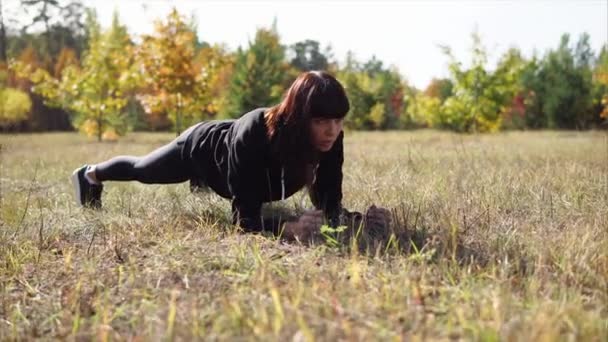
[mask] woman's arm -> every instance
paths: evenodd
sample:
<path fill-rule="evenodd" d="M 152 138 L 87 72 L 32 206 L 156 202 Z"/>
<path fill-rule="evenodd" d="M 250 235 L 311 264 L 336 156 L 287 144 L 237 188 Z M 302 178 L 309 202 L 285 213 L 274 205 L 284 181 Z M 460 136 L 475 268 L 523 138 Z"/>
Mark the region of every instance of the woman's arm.
<path fill-rule="evenodd" d="M 264 154 L 265 132 L 253 119 L 248 120 L 238 120 L 235 125 L 228 151 L 227 185 L 232 197 L 232 207 L 233 223 L 238 225 L 246 231 L 260 231 L 264 229 L 264 225 L 261 216 L 262 201 L 261 196 L 264 184 Z"/>
<path fill-rule="evenodd" d="M 324 212 L 330 226 L 334 227 L 339 225 L 339 218 L 342 207 L 341 205 L 342 195 L 342 182 L 343 176 L 342 172 L 343 160 L 343 141 L 344 133 L 341 132 L 331 149 L 327 152 L 322 154 L 317 170 L 315 179 L 309 191 L 311 201 L 316 208 Z"/>

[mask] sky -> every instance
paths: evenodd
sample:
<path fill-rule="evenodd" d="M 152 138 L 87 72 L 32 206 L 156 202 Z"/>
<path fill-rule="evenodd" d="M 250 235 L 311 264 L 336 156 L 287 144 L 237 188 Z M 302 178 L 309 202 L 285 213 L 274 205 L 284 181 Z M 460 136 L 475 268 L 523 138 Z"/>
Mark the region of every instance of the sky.
<path fill-rule="evenodd" d="M 282 44 L 288 45 L 307 39 L 318 40 L 322 46 L 331 45 L 334 56 L 339 63 L 344 61 L 348 51 L 352 51 L 358 61 L 366 61 L 374 55 L 386 65 L 396 67 L 409 83 L 424 89 L 432 77 L 448 77 L 447 58 L 437 46 L 446 45 L 451 47 L 457 60 L 470 61 L 471 33 L 476 29 L 489 53 L 489 68 L 493 67 L 500 56 L 511 47 L 518 47 L 528 58 L 536 52 L 541 57 L 547 50 L 557 48 L 562 34 L 570 33 L 572 45 L 584 31 L 589 33 L 592 48 L 597 53 L 608 40 L 608 0 L 561 0 L 459 1 L 416 1 L 310 0 L 306 1 L 292 0 L 243 1 L 231 0 L 218 1 L 114 0 L 84 0 L 83 4 L 96 8 L 102 27 L 110 26 L 113 11 L 117 9 L 122 22 L 127 25 L 131 34 L 152 33 L 154 20 L 165 17 L 174 6 L 187 17 L 193 15 L 197 18 L 199 38 L 209 43 L 223 43 L 233 50 L 240 46 L 246 47 L 258 27 L 270 27 L 275 17 Z"/>

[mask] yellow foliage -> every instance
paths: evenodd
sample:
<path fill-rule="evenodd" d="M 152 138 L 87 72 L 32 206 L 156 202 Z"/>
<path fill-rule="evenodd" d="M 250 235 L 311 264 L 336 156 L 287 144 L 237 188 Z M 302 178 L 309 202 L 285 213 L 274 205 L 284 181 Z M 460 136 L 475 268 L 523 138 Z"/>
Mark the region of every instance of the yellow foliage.
<path fill-rule="evenodd" d="M 60 52 L 54 67 L 54 77 L 59 78 L 62 74 L 63 70 L 67 67 L 71 65 L 78 65 L 78 60 L 75 52 L 73 49 L 64 47 Z"/>
<path fill-rule="evenodd" d="M 92 119 L 87 119 L 78 127 L 81 132 L 83 133 L 88 137 L 92 137 L 97 135 L 98 129 L 98 125 L 96 121 Z"/>
<path fill-rule="evenodd" d="M 497 119 L 493 120 L 489 120 L 482 116 L 478 116 L 476 119 L 477 123 L 477 131 L 482 132 L 495 133 L 499 131 L 502 124 L 502 117 L 498 117 Z"/>
<path fill-rule="evenodd" d="M 600 117 L 604 119 L 608 119 L 608 94 L 605 94 L 601 102 L 604 107 L 603 111 L 600 113 Z"/>
<path fill-rule="evenodd" d="M 0 125 L 6 123 L 10 124 L 25 120 L 31 109 L 32 104 L 28 94 L 17 89 L 9 88 L 0 89 Z"/>
<path fill-rule="evenodd" d="M 596 72 L 594 76 L 596 82 L 599 82 L 597 83 L 608 85 L 608 72 Z"/>
<path fill-rule="evenodd" d="M 35 50 L 32 45 L 28 45 L 21 53 L 18 58 L 18 61 L 26 65 L 28 65 L 35 69 L 39 67 L 40 66 L 40 62 Z"/>
<path fill-rule="evenodd" d="M 114 142 L 118 140 L 119 136 L 114 128 L 110 128 L 106 130 L 105 130 L 102 135 L 102 140 L 105 141 Z"/>
<path fill-rule="evenodd" d="M 87 119 L 78 127 L 80 132 L 84 133 L 87 137 L 94 137 L 98 136 L 99 130 L 99 125 L 97 121 L 93 119 Z M 118 140 L 120 136 L 114 127 L 108 127 L 104 129 L 101 135 L 101 139 L 104 141 L 114 142 Z"/>
<path fill-rule="evenodd" d="M 376 103 L 371 109 L 369 114 L 370 118 L 374 125 L 374 128 L 378 129 L 382 128 L 382 126 L 385 120 L 385 107 L 383 103 Z"/>
<path fill-rule="evenodd" d="M 191 28 L 187 25 L 184 18 L 174 8 L 165 21 L 155 21 L 155 35 L 144 35 L 142 44 L 137 48 L 137 56 L 145 89 L 136 96 L 147 114 L 164 114 L 178 126 L 180 123 L 199 112 L 208 99 L 204 93 L 204 85 L 197 81 L 198 73 L 194 60 L 194 43 L 195 35 Z"/>
<path fill-rule="evenodd" d="M 412 117 L 415 122 L 421 124 L 425 124 L 429 127 L 439 127 L 445 120 L 442 115 L 441 101 L 440 101 L 439 97 L 428 96 L 421 92 L 416 94 L 412 105 L 411 112 Z"/>

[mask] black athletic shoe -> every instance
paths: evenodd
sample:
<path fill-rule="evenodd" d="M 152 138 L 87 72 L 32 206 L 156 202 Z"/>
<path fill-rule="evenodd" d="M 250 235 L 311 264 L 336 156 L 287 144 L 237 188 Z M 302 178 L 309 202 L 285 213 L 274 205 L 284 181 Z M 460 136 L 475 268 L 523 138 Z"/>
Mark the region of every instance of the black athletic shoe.
<path fill-rule="evenodd" d="M 99 209 L 101 208 L 101 196 L 103 189 L 103 184 L 91 184 L 85 177 L 85 172 L 89 165 L 85 165 L 73 171 L 71 178 L 75 193 L 75 198 L 77 203 L 84 207 Z"/>

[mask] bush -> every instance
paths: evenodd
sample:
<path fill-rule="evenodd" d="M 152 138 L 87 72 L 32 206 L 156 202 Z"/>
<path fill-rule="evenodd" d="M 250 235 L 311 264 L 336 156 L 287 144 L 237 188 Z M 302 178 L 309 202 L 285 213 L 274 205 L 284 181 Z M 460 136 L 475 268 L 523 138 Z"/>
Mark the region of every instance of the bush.
<path fill-rule="evenodd" d="M 32 106 L 31 100 L 28 94 L 17 89 L 9 88 L 0 89 L 0 126 L 3 127 L 16 124 L 27 119 L 27 115 L 30 111 Z"/>

